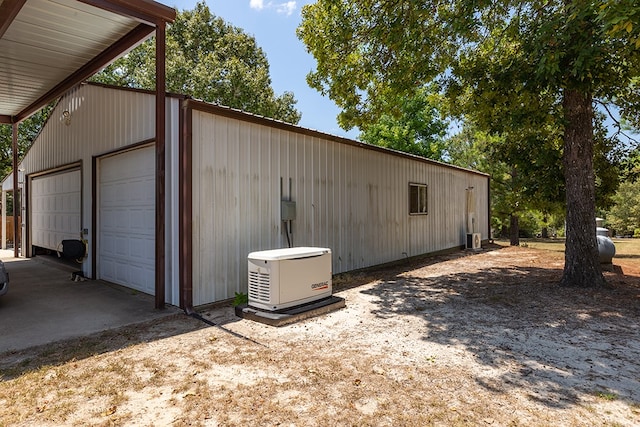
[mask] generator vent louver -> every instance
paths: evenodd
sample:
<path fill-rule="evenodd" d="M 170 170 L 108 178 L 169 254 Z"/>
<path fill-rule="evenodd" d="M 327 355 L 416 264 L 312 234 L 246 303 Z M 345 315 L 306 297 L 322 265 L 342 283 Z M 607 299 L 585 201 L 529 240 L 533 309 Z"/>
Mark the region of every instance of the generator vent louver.
<path fill-rule="evenodd" d="M 250 299 L 263 302 L 268 303 L 270 298 L 270 276 L 268 272 L 249 271 L 248 295 Z"/>

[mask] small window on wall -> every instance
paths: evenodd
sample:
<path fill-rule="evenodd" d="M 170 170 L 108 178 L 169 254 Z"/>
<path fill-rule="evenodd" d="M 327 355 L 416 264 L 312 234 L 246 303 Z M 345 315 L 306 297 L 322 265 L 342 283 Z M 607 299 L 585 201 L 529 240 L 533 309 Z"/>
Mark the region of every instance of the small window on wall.
<path fill-rule="evenodd" d="M 420 215 L 418 214 L 427 215 L 427 185 L 421 184 L 409 183 L 409 213 L 412 215 Z"/>

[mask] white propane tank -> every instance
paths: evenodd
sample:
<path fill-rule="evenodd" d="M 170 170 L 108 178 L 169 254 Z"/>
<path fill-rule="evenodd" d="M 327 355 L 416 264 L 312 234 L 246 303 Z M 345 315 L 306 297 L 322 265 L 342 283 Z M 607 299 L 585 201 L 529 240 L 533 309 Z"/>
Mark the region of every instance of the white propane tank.
<path fill-rule="evenodd" d="M 608 229 L 601 227 L 597 227 L 596 230 L 597 243 L 598 243 L 599 260 L 601 264 L 612 264 L 612 259 L 615 255 L 616 251 L 614 243 L 608 235 Z"/>

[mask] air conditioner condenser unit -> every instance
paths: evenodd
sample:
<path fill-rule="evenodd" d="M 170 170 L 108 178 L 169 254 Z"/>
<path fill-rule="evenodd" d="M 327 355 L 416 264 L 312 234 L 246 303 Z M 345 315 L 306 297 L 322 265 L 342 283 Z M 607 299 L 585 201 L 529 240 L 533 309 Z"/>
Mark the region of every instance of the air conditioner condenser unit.
<path fill-rule="evenodd" d="M 467 233 L 466 238 L 466 249 L 480 250 L 481 248 L 481 234 L 479 233 Z"/>
<path fill-rule="evenodd" d="M 332 296 L 332 279 L 331 250 L 327 248 L 305 247 L 299 247 L 253 252 L 248 255 L 248 306 L 269 311 L 275 311 L 308 303 Z"/>

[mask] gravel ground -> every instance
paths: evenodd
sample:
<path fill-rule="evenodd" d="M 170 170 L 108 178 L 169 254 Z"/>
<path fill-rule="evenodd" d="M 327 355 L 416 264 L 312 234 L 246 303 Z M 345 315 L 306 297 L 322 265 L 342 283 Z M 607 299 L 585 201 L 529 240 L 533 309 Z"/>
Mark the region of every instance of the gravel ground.
<path fill-rule="evenodd" d="M 558 288 L 563 262 L 562 253 L 525 248 L 492 245 L 479 252 L 462 251 L 364 272 L 342 275 L 334 280 L 334 292 L 347 300 L 345 309 L 279 328 L 236 318 L 230 305 L 220 305 L 202 311 L 203 316 L 218 325 L 214 327 L 183 315 L 79 339 L 0 356 L 0 425 L 163 425 L 404 426 L 429 425 L 640 426 L 640 272 L 637 256 L 615 260 L 616 270 L 605 274 L 613 289 L 595 291 Z"/>

